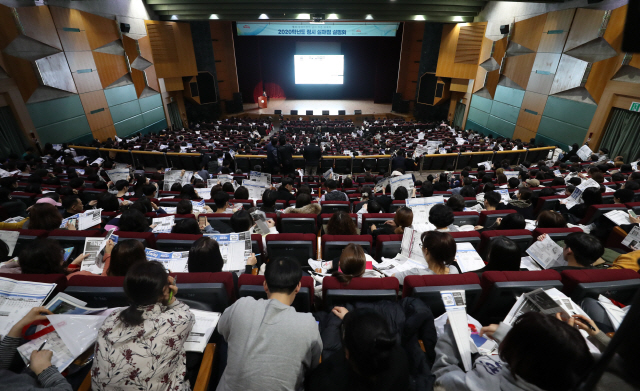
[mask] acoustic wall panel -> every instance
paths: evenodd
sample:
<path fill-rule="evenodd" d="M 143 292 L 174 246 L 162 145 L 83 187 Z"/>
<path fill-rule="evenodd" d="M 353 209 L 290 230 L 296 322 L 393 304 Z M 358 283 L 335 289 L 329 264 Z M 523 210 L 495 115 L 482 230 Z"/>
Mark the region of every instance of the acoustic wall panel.
<path fill-rule="evenodd" d="M 491 99 L 488 99 L 475 95 L 474 94 L 471 100 L 471 108 L 475 108 L 482 111 L 488 113 L 491 111 L 491 107 L 493 102 Z"/>
<path fill-rule="evenodd" d="M 491 129 L 497 133 L 504 137 L 511 138 L 515 130 L 515 123 L 509 122 L 501 118 L 491 115 L 490 115 L 487 122 L 487 128 Z"/>
<path fill-rule="evenodd" d="M 473 107 L 470 107 L 469 110 L 468 116 L 468 120 L 469 120 L 473 121 L 482 126 L 486 126 L 488 121 L 489 115 L 489 113 L 483 111 Z"/>
<path fill-rule="evenodd" d="M 519 139 L 524 142 L 528 142 L 530 139 L 535 138 L 536 134 L 536 132 L 522 127 L 517 125 L 516 126 L 512 139 Z"/>
<path fill-rule="evenodd" d="M 564 51 L 566 52 L 600 37 L 600 32 L 606 28 L 608 20 L 609 12 L 604 10 L 587 9 L 583 8 L 578 8 L 576 10 L 574 19 L 565 44 Z"/>
<path fill-rule="evenodd" d="M 62 121 L 79 116 L 84 115 L 84 110 L 81 102 L 79 96 L 75 95 L 75 96 L 31 104 L 26 105 L 35 127 L 38 128 L 50 124 Z"/>
<path fill-rule="evenodd" d="M 595 113 L 597 106 L 573 101 L 552 96 L 548 97 L 543 114 L 543 116 L 555 119 L 583 128 L 588 128 Z"/>
<path fill-rule="evenodd" d="M 517 122 L 519 111 L 518 107 L 513 106 L 494 100 L 491 110 L 490 114 L 506 121 L 514 124 Z"/>
<path fill-rule="evenodd" d="M 588 128 L 576 126 L 567 122 L 560 121 L 549 117 L 543 116 L 540 123 L 537 133 L 537 135 L 544 136 L 548 138 L 564 145 L 570 145 L 574 143 L 578 140 L 582 140 L 585 138 Z M 550 143 L 549 145 L 554 145 L 554 143 Z"/>
<path fill-rule="evenodd" d="M 562 53 L 575 13 L 575 9 L 565 9 L 567 10 L 548 12 L 547 16 L 538 48 L 537 52 L 554 53 Z"/>
<path fill-rule="evenodd" d="M 93 130 L 97 130 L 113 125 L 113 121 L 110 112 L 103 90 L 96 91 L 83 94 L 80 94 L 80 99 L 86 116 L 91 129 Z"/>
<path fill-rule="evenodd" d="M 128 85 L 120 87 L 105 90 L 105 95 L 109 106 L 114 106 L 123 103 L 132 101 L 137 99 L 135 92 L 135 87 L 132 85 Z"/>
<path fill-rule="evenodd" d="M 482 44 L 486 27 L 486 24 L 475 23 L 460 27 L 459 32 L 454 61 L 455 63 L 472 64 L 477 65 L 480 56 Z"/>
<path fill-rule="evenodd" d="M 508 104 L 512 106 L 520 107 L 524 98 L 525 91 L 507 87 L 503 86 L 498 86 L 495 95 L 494 100 Z"/>
<path fill-rule="evenodd" d="M 504 75 L 523 89 L 526 89 L 530 78 L 532 68 L 536 57 L 536 53 L 529 53 L 527 54 L 523 54 L 511 57 L 506 57 L 504 66 L 503 75 Z"/>
<path fill-rule="evenodd" d="M 162 107 L 162 99 L 160 94 L 156 94 L 156 95 L 141 99 L 138 101 L 142 112 L 145 112 L 153 109 L 158 107 Z"/>
<path fill-rule="evenodd" d="M 140 106 L 137 100 L 135 100 L 128 102 L 119 104 L 114 106 L 110 106 L 111 114 L 114 124 L 119 122 L 135 116 L 141 114 Z"/>
<path fill-rule="evenodd" d="M 164 119 L 164 112 L 163 108 L 159 107 L 154 109 L 153 109 L 142 114 L 145 126 L 148 126 Z"/>
<path fill-rule="evenodd" d="M 145 127 L 144 119 L 140 113 L 139 115 L 129 118 L 119 122 L 114 123 L 114 125 L 116 132 L 119 137 L 126 137 L 139 131 Z"/>
<path fill-rule="evenodd" d="M 540 41 L 542 32 L 543 32 L 547 17 L 547 14 L 543 14 L 531 18 L 515 22 L 511 38 L 511 42 L 518 44 L 534 52 L 538 50 L 538 46 Z"/>

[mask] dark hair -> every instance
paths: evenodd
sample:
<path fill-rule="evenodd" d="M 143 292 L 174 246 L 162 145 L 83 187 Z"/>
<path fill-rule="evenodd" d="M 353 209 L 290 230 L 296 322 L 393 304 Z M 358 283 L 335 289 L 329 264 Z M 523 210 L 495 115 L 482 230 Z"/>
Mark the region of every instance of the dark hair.
<path fill-rule="evenodd" d="M 584 190 L 582 194 L 582 200 L 584 201 L 584 205 L 588 207 L 589 206 L 603 203 L 601 193 L 599 188 L 593 187 L 589 187 Z"/>
<path fill-rule="evenodd" d="M 69 186 L 74 189 L 78 189 L 82 187 L 84 184 L 84 180 L 76 177 L 76 178 L 71 179 L 69 182 Z"/>
<path fill-rule="evenodd" d="M 171 185 L 170 191 L 175 191 L 180 192 L 182 189 L 182 184 L 177 182 Z"/>
<path fill-rule="evenodd" d="M 465 201 L 463 196 L 459 195 L 453 195 L 447 200 L 446 205 L 448 206 L 455 212 L 461 212 L 464 210 L 465 206 Z"/>
<path fill-rule="evenodd" d="M 280 293 L 291 294 L 297 287 L 301 280 L 302 274 L 302 270 L 299 264 L 296 260 L 286 257 L 280 257 L 267 263 L 265 273 L 265 281 L 270 293 Z"/>
<path fill-rule="evenodd" d="M 239 186 L 235 191 L 234 195 L 234 199 L 243 200 L 248 200 L 249 198 L 249 193 L 247 188 L 243 186 Z"/>
<path fill-rule="evenodd" d="M 142 186 L 142 192 L 145 196 L 149 197 L 153 196 L 157 189 L 154 185 L 150 184 L 146 184 Z"/>
<path fill-rule="evenodd" d="M 180 234 L 190 234 L 195 235 L 202 234 L 198 223 L 195 219 L 189 218 L 184 218 L 182 219 L 176 220 L 175 224 L 172 228 L 171 233 Z"/>
<path fill-rule="evenodd" d="M 106 212 L 114 212 L 118 211 L 120 205 L 117 197 L 113 194 L 106 192 L 97 197 L 97 201 L 97 205 L 96 205 L 98 209 L 102 209 Z"/>
<path fill-rule="evenodd" d="M 127 272 L 134 264 L 142 262 L 147 262 L 145 248 L 139 240 L 120 240 L 114 247 L 111 254 L 111 258 L 109 268 L 107 271 L 107 276 L 125 276 Z"/>
<path fill-rule="evenodd" d="M 524 216 L 518 213 L 512 213 L 503 217 L 499 227 L 496 228 L 499 230 L 506 230 L 525 229 L 526 223 Z"/>
<path fill-rule="evenodd" d="M 294 181 L 293 179 L 289 177 L 284 177 L 282 181 L 281 188 L 285 188 L 288 185 L 294 186 Z"/>
<path fill-rule="evenodd" d="M 119 191 L 123 190 L 124 188 L 129 186 L 129 181 L 125 180 L 117 180 L 115 184 L 115 188 Z"/>
<path fill-rule="evenodd" d="M 222 191 L 225 192 L 234 192 L 234 188 L 232 183 L 230 182 L 226 182 L 222 184 Z"/>
<path fill-rule="evenodd" d="M 215 194 L 213 198 L 217 209 L 220 209 L 225 207 L 229 201 L 230 197 L 227 193 L 223 191 L 220 191 Z"/>
<path fill-rule="evenodd" d="M 40 229 L 49 231 L 59 228 L 63 220 L 61 215 L 56 207 L 47 203 L 41 203 L 39 204 L 34 204 L 29 211 L 29 229 Z"/>
<path fill-rule="evenodd" d="M 485 192 L 484 194 L 484 198 L 490 206 L 495 207 L 499 206 L 501 199 L 501 194 L 497 192 L 493 191 L 489 191 L 491 192 Z"/>
<path fill-rule="evenodd" d="M 363 378 L 364 385 L 363 389 L 375 389 L 376 377 L 389 368 L 392 357 L 392 350 L 397 344 L 396 336 L 391 332 L 386 319 L 374 310 L 369 308 L 357 308 L 346 315 L 343 321 L 344 330 L 343 335 L 343 348 L 349 352 L 349 360 L 359 377 Z"/>
<path fill-rule="evenodd" d="M 429 214 L 429 222 L 434 225 L 438 228 L 445 228 L 453 224 L 454 220 L 454 216 L 453 212 L 449 206 L 442 204 L 436 204 L 430 209 Z"/>
<path fill-rule="evenodd" d="M 193 200 L 195 199 L 199 199 L 199 197 L 194 188 L 193 185 L 187 184 L 185 185 L 184 185 L 180 191 L 179 199 L 180 198 Z"/>
<path fill-rule="evenodd" d="M 427 231 L 422 234 L 421 239 L 423 250 L 427 249 L 436 263 L 437 263 L 443 268 L 453 263 L 455 259 L 457 248 L 454 238 L 447 232 L 431 231 Z"/>
<path fill-rule="evenodd" d="M 69 196 L 65 196 L 63 200 L 62 201 L 62 207 L 66 210 L 67 210 L 74 206 L 80 198 L 79 196 L 75 195 L 71 195 Z"/>
<path fill-rule="evenodd" d="M 352 219 L 349 214 L 343 211 L 336 211 L 331 217 L 328 222 L 326 231 L 327 235 L 357 235 L 357 229 L 356 225 Z"/>
<path fill-rule="evenodd" d="M 487 256 L 488 263 L 484 270 L 487 271 L 519 271 L 521 262 L 521 251 L 516 242 L 504 236 L 499 236 L 491 240 Z"/>
<path fill-rule="evenodd" d="M 508 182 L 509 188 L 513 189 L 517 188 L 520 183 L 520 181 L 518 178 L 512 177 L 510 178 L 509 178 L 507 182 Z"/>
<path fill-rule="evenodd" d="M 305 193 L 301 194 L 298 194 L 297 198 L 296 199 L 296 203 L 295 207 L 297 208 L 301 208 L 307 205 L 311 204 L 311 196 L 308 194 L 303 194 Z"/>
<path fill-rule="evenodd" d="M 124 211 L 120 217 L 119 226 L 119 230 L 126 232 L 145 232 L 149 227 L 148 222 L 143 213 L 138 210 L 132 209 Z"/>
<path fill-rule="evenodd" d="M 216 240 L 205 236 L 195 241 L 189 251 L 188 262 L 188 270 L 190 273 L 195 272 L 221 272 L 224 265 L 224 261 L 221 255 L 219 245 Z"/>
<path fill-rule="evenodd" d="M 364 273 L 366 269 L 366 259 L 364 250 L 359 244 L 349 243 L 342 251 L 339 260 L 340 271 L 332 274 L 340 283 L 347 285 L 351 282 L 352 278 L 361 277 Z"/>
<path fill-rule="evenodd" d="M 420 194 L 424 197 L 429 197 L 433 196 L 433 190 L 434 192 L 433 186 L 431 183 L 423 182 L 423 183 L 420 189 Z"/>
<path fill-rule="evenodd" d="M 533 191 L 530 189 L 526 187 L 523 187 L 518 190 L 519 194 L 520 200 L 525 201 L 530 200 L 533 194 Z"/>
<path fill-rule="evenodd" d="M 619 199 L 621 203 L 627 203 L 632 202 L 635 194 L 634 191 L 626 188 L 622 189 L 619 189 L 614 192 L 614 198 L 615 198 Z"/>
<path fill-rule="evenodd" d="M 59 243 L 55 240 L 49 239 L 38 239 L 23 248 L 18 256 L 20 266 L 22 274 L 66 274 L 65 270 L 62 264 L 64 259 L 63 256 L 63 250 Z"/>
<path fill-rule="evenodd" d="M 595 361 L 579 331 L 552 316 L 536 312 L 527 312 L 517 318 L 512 327 L 500 345 L 500 359 L 507 363 L 512 374 L 546 391 L 557 391 L 573 389 L 576 384 L 587 374 Z M 546 376 L 540 375 L 543 367 Z"/>
<path fill-rule="evenodd" d="M 262 202 L 263 207 L 274 207 L 276 203 L 277 199 L 277 191 L 272 190 L 268 189 L 269 190 L 265 190 L 262 196 Z"/>
<path fill-rule="evenodd" d="M 330 190 L 335 190 L 337 187 L 337 182 L 335 181 L 336 180 L 330 179 L 325 182 L 325 187 Z"/>
<path fill-rule="evenodd" d="M 191 214 L 193 210 L 193 205 L 191 201 L 191 200 L 186 199 L 182 199 L 177 203 L 176 210 L 176 214 Z"/>
<path fill-rule="evenodd" d="M 168 284 L 168 275 L 163 265 L 156 261 L 137 263 L 131 266 L 124 279 L 123 287 L 126 295 L 131 305 L 120 312 L 119 319 L 128 326 L 136 326 L 142 324 L 144 320 L 142 317 L 143 311 L 137 307 L 142 306 L 148 306 L 156 304 L 163 297 L 164 289 Z"/>
<path fill-rule="evenodd" d="M 241 209 L 233 214 L 230 219 L 230 225 L 233 231 L 237 233 L 244 232 L 250 230 L 254 223 L 253 219 L 249 213 L 243 209 Z"/>
<path fill-rule="evenodd" d="M 370 213 L 379 213 L 382 209 L 382 207 L 379 202 L 378 202 L 374 199 L 370 199 L 372 200 L 367 201 L 367 212 Z"/>
<path fill-rule="evenodd" d="M 561 213 L 549 210 L 545 210 L 540 213 L 537 218 L 537 228 L 567 228 L 567 220 L 563 217 Z"/>
<path fill-rule="evenodd" d="M 407 189 L 403 186 L 399 186 L 395 191 L 393 195 L 394 196 L 394 200 L 399 200 L 399 201 L 408 199 L 409 197 L 409 195 Z"/>
<path fill-rule="evenodd" d="M 577 262 L 581 265 L 586 267 L 591 265 L 601 257 L 604 253 L 604 248 L 600 241 L 594 236 L 581 232 L 575 232 L 568 235 L 565 239 L 565 248 L 571 249 Z"/>

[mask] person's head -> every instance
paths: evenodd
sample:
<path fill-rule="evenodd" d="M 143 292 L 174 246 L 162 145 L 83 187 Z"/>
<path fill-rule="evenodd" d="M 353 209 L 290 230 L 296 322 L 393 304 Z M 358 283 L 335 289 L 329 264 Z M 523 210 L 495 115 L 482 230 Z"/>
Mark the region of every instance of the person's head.
<path fill-rule="evenodd" d="M 282 181 L 281 188 L 283 188 L 289 191 L 290 191 L 293 189 L 294 181 L 293 179 L 289 177 L 285 177 Z"/>
<path fill-rule="evenodd" d="M 396 336 L 391 332 L 385 317 L 370 308 L 357 308 L 346 315 L 343 320 L 343 329 L 342 338 L 344 353 L 348 361 L 358 374 L 365 379 L 365 384 L 369 384 L 372 390 L 375 383 L 375 377 L 387 369 L 390 365 L 392 357 L 392 349 L 397 345 Z"/>
<path fill-rule="evenodd" d="M 218 210 L 223 210 L 229 207 L 229 203 L 230 197 L 227 193 L 223 191 L 219 191 L 214 195 L 213 199 Z"/>
<path fill-rule="evenodd" d="M 118 211 L 120 205 L 116 196 L 116 195 L 106 192 L 97 197 L 97 208 L 102 209 L 106 212 L 113 212 Z"/>
<path fill-rule="evenodd" d="M 63 220 L 61 214 L 55 206 L 49 203 L 37 203 L 32 206 L 29 212 L 29 229 L 38 229 L 50 231 L 59 228 Z"/>
<path fill-rule="evenodd" d="M 248 212 L 242 209 L 233 214 L 230 219 L 230 225 L 234 233 L 238 233 L 247 231 L 253 226 L 254 222 L 251 216 Z"/>
<path fill-rule="evenodd" d="M 37 239 L 28 246 L 24 246 L 18 257 L 22 274 L 65 274 L 63 263 L 64 259 L 63 254 L 63 250 L 59 243 L 55 240 L 49 239 Z"/>
<path fill-rule="evenodd" d="M 193 205 L 191 201 L 187 199 L 183 199 L 178 202 L 178 203 L 176 207 L 176 214 L 191 214 L 193 209 Z"/>
<path fill-rule="evenodd" d="M 501 194 L 494 191 L 489 191 L 491 192 L 485 192 L 484 195 L 484 203 L 485 209 L 490 210 L 494 210 L 499 206 L 501 199 Z"/>
<path fill-rule="evenodd" d="M 141 211 L 134 209 L 131 209 L 124 211 L 120 217 L 119 226 L 119 231 L 132 232 L 145 232 L 149 228 L 149 224 L 143 213 Z"/>
<path fill-rule="evenodd" d="M 331 179 L 330 179 L 325 182 L 325 187 L 330 191 L 337 189 L 337 183 L 335 180 Z"/>
<path fill-rule="evenodd" d="M 370 213 L 380 213 L 380 212 L 382 209 L 382 207 L 380 203 L 375 200 L 369 200 L 367 203 L 367 212 Z"/>
<path fill-rule="evenodd" d="M 506 230 L 525 229 L 526 223 L 525 218 L 520 214 L 516 213 L 512 213 L 503 217 L 498 228 L 496 229 L 502 230 Z"/>
<path fill-rule="evenodd" d="M 247 188 L 243 186 L 241 186 L 237 188 L 234 194 L 234 199 L 241 200 L 248 200 L 249 198 L 249 193 Z"/>
<path fill-rule="evenodd" d="M 282 146 L 286 145 L 286 137 L 283 135 L 279 137 L 278 143 L 281 147 Z"/>
<path fill-rule="evenodd" d="M 62 201 L 62 206 L 67 212 L 75 214 L 78 213 L 82 213 L 84 209 L 84 206 L 81 199 L 76 195 L 72 195 L 70 196 L 66 196 Z"/>
<path fill-rule="evenodd" d="M 622 189 L 619 189 L 614 192 L 614 203 L 618 204 L 622 204 L 632 202 L 635 195 L 634 191 L 626 188 Z"/>
<path fill-rule="evenodd" d="M 523 187 L 518 190 L 518 199 L 522 201 L 530 201 L 533 195 L 533 191 L 527 187 Z"/>
<path fill-rule="evenodd" d="M 536 312 L 527 312 L 517 318 L 512 327 L 499 346 L 500 359 L 508 364 L 512 374 L 546 391 L 560 391 L 573 389 L 587 374 L 594 363 L 594 359 L 587 346 L 584 339 L 578 330 L 552 316 Z M 543 371 L 545 376 L 540 376 Z"/>
<path fill-rule="evenodd" d="M 628 189 L 633 191 L 640 190 L 640 180 L 629 180 L 623 184 L 624 188 L 624 189 Z"/>
<path fill-rule="evenodd" d="M 193 185 L 188 184 L 183 186 L 180 193 L 179 198 L 194 200 L 194 199 L 198 199 L 199 197 L 197 194 Z"/>
<path fill-rule="evenodd" d="M 341 211 L 336 211 L 329 220 L 327 227 L 327 235 L 357 235 L 357 229 L 356 225 L 352 219 L 347 212 Z"/>
<path fill-rule="evenodd" d="M 302 275 L 302 270 L 298 262 L 292 258 L 284 257 L 279 257 L 267 263 L 265 271 L 265 281 L 263 285 L 269 299 L 275 294 L 288 296 L 291 304 L 300 288 L 300 283 Z"/>
<path fill-rule="evenodd" d="M 182 184 L 180 183 L 173 183 L 170 189 L 170 191 L 177 192 L 181 192 L 182 188 Z"/>
<path fill-rule="evenodd" d="M 185 218 L 183 219 L 176 220 L 175 224 L 172 228 L 171 233 L 180 234 L 190 234 L 195 235 L 202 234 L 198 223 L 195 219 L 191 218 Z"/>
<path fill-rule="evenodd" d="M 519 271 L 521 262 L 521 251 L 516 242 L 504 236 L 500 236 L 492 239 L 488 250 L 487 257 L 488 264 L 485 269 L 485 271 Z"/>
<path fill-rule="evenodd" d="M 395 191 L 393 195 L 394 199 L 400 201 L 405 200 L 409 198 L 409 195 L 407 189 L 403 186 L 399 186 Z"/>
<path fill-rule="evenodd" d="M 147 197 L 154 198 L 156 195 L 157 187 L 152 184 L 146 184 L 142 186 L 142 193 Z"/>
<path fill-rule="evenodd" d="M 298 195 L 296 199 L 296 203 L 295 207 L 297 208 L 301 208 L 307 205 L 311 204 L 311 196 L 308 194 L 303 193 Z"/>
<path fill-rule="evenodd" d="M 585 189 L 582 194 L 582 199 L 585 205 L 588 206 L 594 205 L 601 204 L 603 203 L 602 198 L 602 196 L 599 188 L 591 187 Z"/>
<path fill-rule="evenodd" d="M 28 183 L 26 187 L 25 188 L 24 192 L 29 193 L 37 194 L 41 194 L 42 193 L 41 186 L 39 183 Z"/>
<path fill-rule="evenodd" d="M 537 218 L 537 228 L 567 228 L 567 222 L 565 218 L 560 213 L 553 211 L 549 210 L 545 210 L 540 213 Z"/>
<path fill-rule="evenodd" d="M 84 180 L 80 178 L 77 177 L 72 179 L 69 182 L 69 186 L 74 189 L 79 189 L 83 187 L 84 187 Z"/>
<path fill-rule="evenodd" d="M 433 196 L 433 190 L 434 192 L 433 185 L 429 182 L 423 182 L 423 183 L 420 189 L 420 194 L 424 197 L 429 197 Z"/>
<path fill-rule="evenodd" d="M 351 178 L 345 178 L 343 181 L 343 187 L 344 189 L 348 188 L 352 188 L 353 186 L 353 182 Z"/>
<path fill-rule="evenodd" d="M 454 212 L 461 212 L 464 210 L 465 206 L 465 201 L 462 195 L 453 195 L 447 200 L 446 205 L 449 206 L 452 210 Z"/>
<path fill-rule="evenodd" d="M 510 189 L 515 189 L 519 187 L 520 181 L 518 178 L 512 177 L 508 179 L 508 185 Z"/>
<path fill-rule="evenodd" d="M 225 192 L 229 193 L 230 192 L 234 192 L 234 188 L 232 183 L 230 182 L 225 182 L 222 186 L 222 191 Z"/>
<path fill-rule="evenodd" d="M 145 251 L 145 248 L 141 242 L 137 240 L 120 240 L 114 247 L 111 254 L 111 258 L 109 268 L 107 271 L 107 276 L 125 276 L 131 266 L 138 263 L 147 262 Z"/>
<path fill-rule="evenodd" d="M 342 251 L 339 262 L 340 271 L 333 274 L 334 277 L 340 282 L 344 284 L 349 284 L 352 278 L 361 277 L 364 273 L 366 269 L 366 262 L 365 253 L 362 247 L 359 244 L 349 243 Z"/>
<path fill-rule="evenodd" d="M 156 261 L 140 262 L 130 267 L 125 276 L 123 285 L 124 291 L 131 305 L 119 313 L 119 319 L 128 326 L 135 326 L 140 325 L 143 321 L 143 310 L 138 308 L 142 306 L 152 306 L 158 303 L 166 305 L 169 293 L 169 283 L 168 274 L 162 264 Z"/>
<path fill-rule="evenodd" d="M 405 228 L 410 227 L 413 222 L 413 211 L 409 207 L 403 206 L 397 210 L 394 216 L 394 221 L 396 225 L 396 230 L 395 228 L 394 233 L 399 234 L 403 233 Z"/>
<path fill-rule="evenodd" d="M 427 231 L 422 234 L 421 238 L 423 255 L 429 266 L 432 271 L 437 274 L 444 274 L 446 267 L 454 262 L 457 248 L 454 238 L 449 233 L 436 231 Z"/>
<path fill-rule="evenodd" d="M 195 241 L 190 249 L 188 259 L 188 270 L 190 273 L 197 272 L 221 272 L 224 265 L 224 261 L 221 254 L 219 246 L 216 240 L 205 236 Z"/>
<path fill-rule="evenodd" d="M 442 204 L 436 204 L 430 209 L 429 214 L 429 222 L 434 225 L 439 229 L 445 228 L 453 224 L 454 220 L 454 216 L 453 212 L 449 206 Z"/>
<path fill-rule="evenodd" d="M 576 232 L 568 235 L 565 239 L 565 245 L 563 251 L 563 258 L 570 263 L 570 266 L 577 266 L 588 267 L 598 260 L 604 253 L 604 248 L 600 241 L 594 236 L 581 232 Z"/>

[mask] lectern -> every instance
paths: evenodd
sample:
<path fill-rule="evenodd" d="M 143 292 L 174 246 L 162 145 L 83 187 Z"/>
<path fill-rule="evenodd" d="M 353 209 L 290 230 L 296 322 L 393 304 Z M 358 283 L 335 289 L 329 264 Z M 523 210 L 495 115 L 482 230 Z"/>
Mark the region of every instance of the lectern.
<path fill-rule="evenodd" d="M 258 107 L 264 109 L 268 108 L 267 107 L 267 98 L 263 96 L 259 96 L 258 99 Z"/>

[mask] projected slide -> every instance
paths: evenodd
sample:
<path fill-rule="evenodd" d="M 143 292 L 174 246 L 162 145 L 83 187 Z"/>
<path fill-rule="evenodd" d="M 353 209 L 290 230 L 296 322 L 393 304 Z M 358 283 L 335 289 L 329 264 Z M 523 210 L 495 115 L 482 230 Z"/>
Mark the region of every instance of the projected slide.
<path fill-rule="evenodd" d="M 295 84 L 343 84 L 344 62 L 344 55 L 294 55 L 295 73 Z"/>

